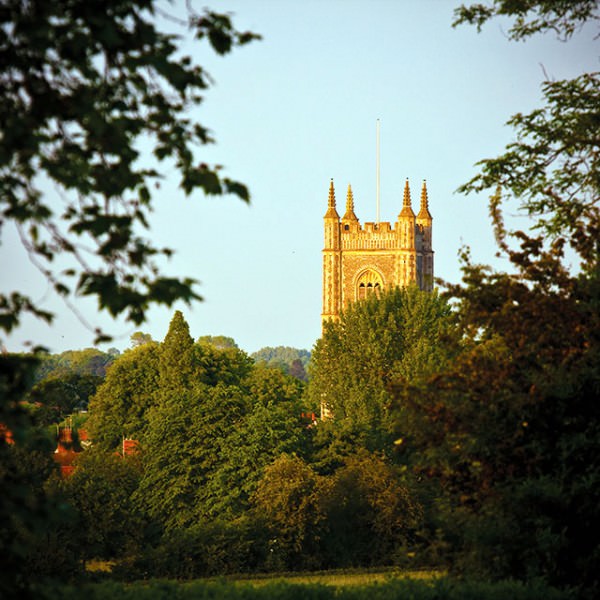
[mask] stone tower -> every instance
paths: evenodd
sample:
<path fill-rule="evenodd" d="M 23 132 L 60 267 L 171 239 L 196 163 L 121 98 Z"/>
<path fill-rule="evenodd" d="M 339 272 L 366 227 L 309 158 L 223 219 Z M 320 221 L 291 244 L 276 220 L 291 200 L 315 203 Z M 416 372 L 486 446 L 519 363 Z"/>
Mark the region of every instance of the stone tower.
<path fill-rule="evenodd" d="M 414 282 L 423 290 L 431 291 L 433 286 L 432 216 L 429 211 L 426 183 L 422 185 L 420 209 L 416 216 L 412 209 L 409 182 L 405 183 L 402 208 L 393 227 L 389 222 L 365 223 L 363 228 L 355 214 L 352 188 L 348 185 L 345 214 L 340 219 L 336 206 L 333 179 L 330 185 L 327 211 L 324 218 L 323 279 L 323 321 L 339 319 L 340 312 L 350 303 L 364 298 L 373 293 L 378 294 L 382 289 L 398 286 L 406 286 Z"/>

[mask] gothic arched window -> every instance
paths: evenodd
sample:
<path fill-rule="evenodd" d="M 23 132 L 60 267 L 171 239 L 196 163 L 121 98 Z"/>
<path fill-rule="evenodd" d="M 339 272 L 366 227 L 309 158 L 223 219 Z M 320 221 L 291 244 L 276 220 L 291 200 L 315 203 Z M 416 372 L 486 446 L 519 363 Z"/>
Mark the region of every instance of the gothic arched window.
<path fill-rule="evenodd" d="M 383 287 L 382 279 L 379 273 L 371 269 L 368 269 L 361 273 L 356 282 L 356 299 L 361 300 L 366 298 L 370 295 L 374 293 L 379 296 Z"/>

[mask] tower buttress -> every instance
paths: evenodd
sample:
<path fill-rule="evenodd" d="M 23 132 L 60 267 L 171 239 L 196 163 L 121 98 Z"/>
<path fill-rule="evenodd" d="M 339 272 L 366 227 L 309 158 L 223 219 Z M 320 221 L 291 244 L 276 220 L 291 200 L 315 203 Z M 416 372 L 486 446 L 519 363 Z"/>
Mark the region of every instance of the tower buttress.
<path fill-rule="evenodd" d="M 354 211 L 354 201 L 352 189 L 350 183 L 348 186 L 346 202 L 346 209 L 345 213 L 342 218 L 342 223 L 346 225 L 358 225 L 358 219 Z M 350 228 L 355 229 L 355 226 Z"/>
<path fill-rule="evenodd" d="M 341 286 L 341 258 L 340 219 L 336 207 L 334 183 L 332 178 L 330 183 L 327 210 L 324 216 L 324 238 L 323 261 L 323 304 L 322 321 L 338 318 L 340 310 Z"/>
<path fill-rule="evenodd" d="M 419 255 L 417 258 L 417 274 L 419 285 L 423 290 L 430 291 L 433 289 L 433 267 L 434 255 L 432 247 L 432 217 L 429 211 L 426 181 L 424 180 L 422 186 L 420 208 L 419 212 L 416 218 L 416 223 L 420 240 L 419 247 Z"/>
<path fill-rule="evenodd" d="M 408 177 L 405 183 L 403 199 L 403 205 L 401 211 L 398 216 L 398 226 L 400 237 L 400 246 L 407 249 L 415 249 L 415 215 L 412 209 L 409 182 Z"/>
<path fill-rule="evenodd" d="M 418 214 L 417 219 L 424 221 L 431 221 L 432 217 L 429 211 L 428 198 L 428 194 L 426 184 L 426 180 L 423 180 L 423 183 L 421 192 L 421 196 L 420 209 Z"/>
<path fill-rule="evenodd" d="M 423 251 L 431 251 L 432 247 L 432 217 L 429 211 L 428 200 L 428 194 L 425 180 L 423 180 L 421 195 L 420 208 L 419 212 L 416 218 L 416 224 L 422 228 L 423 242 Z"/>
<path fill-rule="evenodd" d="M 330 183 L 328 202 L 328 207 L 324 217 L 325 238 L 324 243 L 324 249 L 339 250 L 340 248 L 340 233 L 339 229 L 340 218 L 336 208 L 335 192 L 333 178 Z"/>

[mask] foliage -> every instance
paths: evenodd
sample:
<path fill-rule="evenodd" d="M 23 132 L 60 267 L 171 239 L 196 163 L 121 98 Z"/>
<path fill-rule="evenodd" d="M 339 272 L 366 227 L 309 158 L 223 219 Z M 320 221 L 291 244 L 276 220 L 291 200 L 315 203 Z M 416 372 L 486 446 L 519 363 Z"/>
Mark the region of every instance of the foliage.
<path fill-rule="evenodd" d="M 320 537 L 324 515 L 319 502 L 319 493 L 324 480 L 304 461 L 296 456 L 282 455 L 267 467 L 253 498 L 253 504 L 258 513 L 264 520 L 265 526 L 270 533 L 268 566 L 272 569 L 282 568 L 303 569 L 318 566 Z"/>
<path fill-rule="evenodd" d="M 226 347 L 221 349 L 211 344 L 204 344 L 200 343 L 195 345 L 194 350 L 194 363 L 197 369 L 197 375 L 200 381 L 208 385 L 215 385 L 219 383 L 239 386 L 252 371 L 253 364 L 251 359 L 245 352 L 234 347 Z"/>
<path fill-rule="evenodd" d="M 106 450 L 115 449 L 119 444 L 123 436 L 136 437 L 147 425 L 147 411 L 153 405 L 159 376 L 159 346 L 153 342 L 127 350 L 116 360 L 108 371 L 106 378 L 89 404 L 90 415 L 87 424 L 90 435 L 96 443 Z"/>
<path fill-rule="evenodd" d="M 130 336 L 131 346 L 136 347 L 154 341 L 151 335 L 147 333 L 143 333 L 142 331 L 136 331 Z"/>
<path fill-rule="evenodd" d="M 496 158 L 480 161 L 481 172 L 458 190 L 468 192 L 499 188 L 490 200 L 490 210 L 501 249 L 507 251 L 506 233 L 501 212 L 502 202 L 512 194 L 519 199 L 521 208 L 535 219 L 535 227 L 542 231 L 542 236 L 530 244 L 540 244 L 545 236 L 571 246 L 587 271 L 595 269 L 600 248 L 600 182 L 598 176 L 600 169 L 600 139 L 597 134 L 600 127 L 600 73 L 585 73 L 571 80 L 561 81 L 545 81 L 543 91 L 547 104 L 527 115 L 517 114 L 507 122 L 517 130 L 517 141 L 509 145 L 506 153 Z"/>
<path fill-rule="evenodd" d="M 556 263 L 549 262 L 545 280 L 536 281 L 526 269 L 524 278 L 490 273 L 479 266 L 465 265 L 465 287 L 450 286 L 449 291 L 460 300 L 460 319 L 464 348 L 450 367 L 422 386 L 398 386 L 397 402 L 403 449 L 412 455 L 419 471 L 438 480 L 451 501 L 446 519 L 462 545 L 458 559 L 467 568 L 498 577 L 511 576 L 526 578 L 544 574 L 557 584 L 592 582 L 596 579 L 592 565 L 598 560 L 598 545 L 583 532 L 599 515 L 596 506 L 584 500 L 600 493 L 599 467 L 595 450 L 600 435 L 598 406 L 589 400 L 600 393 L 600 346 L 598 338 L 598 283 L 581 278 L 556 279 Z M 543 266 L 542 260 L 534 265 L 537 275 Z"/>
<path fill-rule="evenodd" d="M 55 576 L 61 569 L 66 579 L 76 570 L 77 565 L 66 544 L 64 548 L 54 548 L 57 552 L 49 553 L 50 537 L 53 527 L 68 518 L 68 512 L 58 497 L 48 493 L 44 488 L 45 482 L 54 472 L 56 467 L 51 457 L 51 447 L 48 439 L 22 407 L 20 401 L 31 385 L 37 363 L 36 358 L 7 355 L 0 357 L 0 490 L 0 552 L 3 566 L 0 578 L 0 595 L 4 598 L 22 598 L 35 597 L 31 585 L 50 576 Z"/>
<path fill-rule="evenodd" d="M 381 583 L 367 585 L 347 586 L 324 585 L 317 583 L 299 584 L 279 578 L 256 585 L 226 580 L 184 582 L 157 580 L 129 583 L 104 582 L 97 584 L 85 584 L 79 587 L 64 586 L 52 591 L 53 597 L 59 596 L 65 600 L 75 600 L 83 595 L 90 600 L 107 600 L 115 597 L 136 600 L 184 600 L 218 598 L 226 600 L 265 600 L 275 598 L 282 600 L 294 600 L 300 598 L 308 600 L 388 600 L 408 598 L 415 600 L 502 600 L 509 598 L 515 600 L 575 600 L 575 595 L 567 591 L 560 591 L 536 582 L 526 585 L 512 581 L 493 584 L 478 582 L 463 582 L 440 578 L 429 582 L 400 577 Z"/>
<path fill-rule="evenodd" d="M 181 55 L 182 36 L 160 31 L 156 18 L 164 13 L 154 0 L 122 0 L 106 5 L 82 0 L 32 1 L 6 0 L 0 10 L 0 89 L 3 100 L 0 116 L 2 131 L 0 149 L 0 220 L 16 223 L 22 242 L 32 259 L 59 295 L 67 299 L 73 294 L 97 297 L 99 308 L 137 324 L 144 321 L 149 306 L 198 299 L 192 279 L 163 276 L 157 258 L 173 254 L 169 248 L 158 248 L 138 233 L 147 226 L 154 193 L 166 171 L 178 173 L 181 189 L 188 195 L 197 189 L 211 195 L 231 193 L 248 202 L 250 194 L 244 185 L 221 175 L 219 166 L 210 166 L 199 160 L 196 149 L 214 141 L 208 128 L 188 118 L 189 108 L 200 103 L 211 82 L 209 74 L 188 55 Z M 207 40 L 214 51 L 222 55 L 259 37 L 252 33 L 236 31 L 229 16 L 206 10 L 199 15 L 188 8 L 187 20 L 179 24 L 198 40 Z M 35 306 L 31 299 L 17 290 L 0 295 L 0 328 L 9 333 L 27 312 L 50 322 L 53 315 Z M 58 254 L 68 266 L 59 272 L 50 267 Z M 50 198 L 43 191 L 48 182 L 57 188 L 56 198 Z M 96 329 L 96 342 L 109 337 Z"/>
<path fill-rule="evenodd" d="M 233 573 L 238 574 L 255 570 L 262 561 L 262 551 L 256 547 L 262 535 L 253 521 L 243 517 L 231 522 L 216 520 L 196 523 L 186 528 L 172 529 L 166 532 L 159 544 L 153 547 L 147 547 L 141 552 L 119 562 L 112 575 L 119 579 L 134 580 L 163 577 L 173 579 L 192 579 Z"/>
<path fill-rule="evenodd" d="M 97 558 L 108 559 L 127 555 L 134 551 L 139 551 L 142 543 L 146 521 L 132 506 L 131 496 L 137 488 L 141 472 L 139 461 L 135 456 L 121 456 L 115 453 L 106 453 L 95 448 L 84 452 L 76 459 L 74 474 L 60 483 L 65 498 L 78 513 L 79 520 L 77 532 L 77 541 L 85 559 Z"/>
<path fill-rule="evenodd" d="M 86 410 L 91 397 L 95 394 L 96 390 L 103 380 L 107 370 L 117 357 L 119 353 L 103 352 L 93 348 L 88 348 L 80 351 L 66 351 L 59 354 L 41 354 L 37 356 L 39 363 L 35 371 L 35 383 L 23 399 L 30 404 L 30 409 L 36 413 L 36 419 L 39 424 L 44 425 L 58 422 L 75 411 Z"/>
<path fill-rule="evenodd" d="M 148 413 L 148 426 L 142 438 L 145 471 L 136 496 L 149 513 L 167 526 L 181 527 L 208 518 L 233 518 L 247 509 L 249 497 L 254 490 L 265 466 L 282 451 L 297 451 L 302 445 L 302 427 L 296 389 L 289 385 L 288 378 L 275 371 L 275 375 L 286 379 L 275 386 L 268 386 L 262 395 L 256 382 L 241 386 L 222 381 L 211 385 L 198 383 L 187 390 L 183 388 L 167 401 L 158 404 Z"/>
<path fill-rule="evenodd" d="M 38 354 L 39 365 L 35 372 L 35 377 L 36 383 L 48 378 L 58 378 L 71 375 L 104 377 L 108 368 L 118 355 L 107 352 L 103 352 L 95 348 L 89 348 L 82 350 L 71 350 L 63 352 L 59 354 Z"/>
<path fill-rule="evenodd" d="M 349 305 L 338 323 L 330 322 L 326 324 L 323 336 L 316 344 L 312 356 L 307 399 L 312 408 L 323 404 L 333 415 L 333 422 L 317 429 L 318 443 L 326 448 L 325 461 L 335 460 L 335 456 L 353 452 L 353 448 L 358 444 L 370 450 L 390 450 L 392 441 L 387 423 L 387 409 L 390 399 L 387 385 L 396 378 L 417 379 L 436 369 L 448 359 L 450 347 L 441 343 L 449 323 L 449 304 L 436 293 L 422 292 L 416 286 L 406 289 L 397 288 L 386 291 L 380 298 L 374 297 Z"/>
<path fill-rule="evenodd" d="M 575 600 L 575 595 L 567 591 L 559 591 L 534 581 L 528 586 L 512 580 L 496 584 L 454 581 L 443 578 L 430 581 L 419 581 L 408 578 L 395 578 L 383 583 L 360 586 L 339 587 L 315 583 L 299 584 L 277 578 L 258 585 L 223 580 L 213 581 L 178 582 L 161 580 L 146 581 L 130 584 L 111 582 L 79 586 L 63 586 L 52 592 L 65 600 L 75 600 L 83 595 L 90 600 L 107 600 L 118 597 L 134 600 L 184 600 L 218 598 L 226 600 L 265 600 L 275 598 L 282 600 L 293 600 L 300 598 L 307 600 L 391 600 L 405 598 L 416 600 L 502 600 L 508 598 L 515 600 Z"/>
<path fill-rule="evenodd" d="M 418 474 L 438 484 L 437 515 L 453 552 L 453 567 L 459 571 L 495 579 L 511 577 L 529 581 L 539 577 L 557 586 L 578 588 L 578 597 L 596 598 L 600 584 L 597 572 L 600 550 L 596 539 L 586 533 L 600 517 L 597 504 L 589 500 L 600 493 L 600 467 L 597 450 L 600 437 L 600 414 L 596 400 L 600 392 L 600 303 L 599 238 L 598 75 L 591 73 L 569 81 L 545 82 L 543 88 L 548 105 L 526 116 L 516 115 L 510 122 L 517 128 L 518 138 L 500 158 L 481 161 L 482 172 L 462 187 L 462 191 L 496 190 L 489 205 L 500 248 L 507 256 L 515 273 L 497 273 L 485 266 L 472 263 L 466 251 L 463 257 L 463 284 L 447 285 L 447 295 L 456 302 L 458 356 L 427 381 L 398 382 L 395 392 L 399 447 Z M 486 20 L 500 8 L 517 17 L 512 35 L 519 38 L 549 27 L 571 35 L 582 19 L 595 18 L 597 3 L 498 3 L 481 17 Z M 533 220 L 539 236 L 505 230 L 500 204 L 512 194 Z M 575 275 L 565 264 L 565 249 L 569 243 L 582 267 Z M 528 24 L 523 20 L 530 9 L 543 20 Z"/>
<path fill-rule="evenodd" d="M 264 526 L 269 533 L 269 547 L 268 568 L 286 568 L 292 570 L 311 568 L 328 568 L 393 564 L 399 560 L 399 554 L 410 545 L 413 532 L 420 524 L 421 510 L 402 480 L 397 470 L 381 457 L 363 451 L 346 458 L 342 466 L 333 473 L 326 476 L 318 474 L 310 464 L 296 456 L 283 454 L 267 467 L 252 499 L 256 517 L 264 520 Z"/>
<path fill-rule="evenodd" d="M 303 381 L 308 380 L 307 370 L 310 360 L 310 351 L 283 346 L 276 347 L 265 347 L 254 353 L 250 356 L 258 363 L 263 362 L 271 366 L 275 366 L 295 377 Z"/>
<path fill-rule="evenodd" d="M 217 449 L 204 442 L 200 433 L 200 420 L 206 417 L 201 406 L 201 397 L 211 392 L 204 386 L 198 386 L 192 391 L 182 391 L 168 402 L 159 403 L 148 414 L 148 426 L 144 434 L 142 442 L 144 473 L 136 494 L 138 505 L 153 518 L 169 527 L 189 525 L 198 517 L 195 496 L 201 482 L 203 455 L 206 461 L 213 457 L 208 452 Z"/>
<path fill-rule="evenodd" d="M 103 378 L 95 375 L 80 375 L 71 373 L 60 376 L 54 376 L 44 379 L 33 387 L 27 397 L 28 401 L 34 403 L 39 403 L 45 406 L 50 414 L 42 424 L 48 424 L 59 421 L 76 410 L 83 410 L 87 409 L 89 399 L 94 395 Z"/>
<path fill-rule="evenodd" d="M 249 399 L 247 412 L 237 424 L 226 433 L 226 439 L 222 448 L 223 464 L 206 484 L 207 492 L 212 495 L 211 510 L 218 515 L 231 517 L 237 514 L 243 514 L 249 505 L 249 500 L 255 491 L 266 467 L 283 453 L 306 453 L 308 433 L 301 419 L 301 406 L 300 402 L 302 387 L 297 380 L 280 372 L 281 371 L 257 364 L 244 382 Z"/>
<path fill-rule="evenodd" d="M 189 327 L 180 310 L 174 313 L 170 322 L 168 331 L 160 347 L 159 369 L 160 383 L 161 388 L 168 393 L 182 386 L 189 387 L 194 372 L 193 363 L 193 349 L 194 343 L 189 331 Z"/>
<path fill-rule="evenodd" d="M 238 348 L 238 347 L 234 339 L 230 337 L 222 335 L 216 336 L 209 335 L 205 335 L 198 338 L 198 343 L 204 345 L 210 345 L 214 346 L 219 349 L 232 348 Z"/>
<path fill-rule="evenodd" d="M 264 347 L 251 355 L 256 362 L 264 362 L 268 363 L 273 362 L 289 364 L 296 359 L 300 359 L 305 367 L 307 366 L 310 359 L 310 351 L 285 346 L 278 346 L 276 347 Z"/>
<path fill-rule="evenodd" d="M 481 3 L 462 5 L 455 10 L 455 17 L 454 26 L 465 23 L 476 25 L 479 32 L 486 22 L 496 16 L 515 17 L 508 32 L 510 39 L 521 40 L 539 32 L 553 31 L 563 39 L 567 39 L 588 21 L 599 19 L 597 0 L 568 0 L 564 1 L 548 0 L 493 0 L 485 5 Z"/>
<path fill-rule="evenodd" d="M 183 315 L 176 311 L 162 344 L 147 343 L 128 350 L 116 360 L 91 403 L 88 428 L 94 444 L 106 450 L 115 449 L 124 435 L 138 439 L 141 444 L 144 471 L 134 495 L 140 509 L 165 526 L 186 526 L 205 518 L 235 518 L 245 510 L 265 466 L 283 451 L 300 451 L 305 445 L 305 428 L 300 419 L 302 383 L 278 370 L 255 364 L 244 352 L 234 347 L 218 348 L 212 344 L 194 343 Z"/>
<path fill-rule="evenodd" d="M 435 348 L 444 328 L 444 319 L 449 313 L 449 306 L 435 293 L 421 292 L 417 287 L 397 288 L 386 291 L 380 298 L 374 297 L 350 305 L 342 315 L 340 321 L 326 323 L 324 334 L 315 346 L 308 395 L 314 404 L 319 405 L 323 399 L 338 420 L 348 419 L 367 422 L 380 419 L 387 400 L 386 385 L 394 378 L 401 377 L 412 379 L 430 371 L 445 359 Z"/>
<path fill-rule="evenodd" d="M 325 566 L 377 566 L 406 562 L 406 555 L 412 545 L 415 530 L 420 526 L 422 515 L 420 506 L 406 486 L 398 470 L 381 457 L 363 451 L 353 456 L 349 456 L 341 467 L 330 477 L 321 501 L 326 515 L 326 528 L 322 540 Z"/>

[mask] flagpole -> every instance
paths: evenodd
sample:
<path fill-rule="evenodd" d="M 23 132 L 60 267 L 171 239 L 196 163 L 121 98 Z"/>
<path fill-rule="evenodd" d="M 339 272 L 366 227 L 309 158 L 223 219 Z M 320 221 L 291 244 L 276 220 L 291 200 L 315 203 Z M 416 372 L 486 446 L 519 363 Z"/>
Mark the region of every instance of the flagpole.
<path fill-rule="evenodd" d="M 376 126 L 376 223 L 379 224 L 380 220 L 380 121 L 381 120 L 377 119 Z"/>

